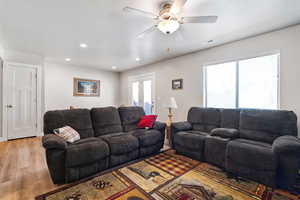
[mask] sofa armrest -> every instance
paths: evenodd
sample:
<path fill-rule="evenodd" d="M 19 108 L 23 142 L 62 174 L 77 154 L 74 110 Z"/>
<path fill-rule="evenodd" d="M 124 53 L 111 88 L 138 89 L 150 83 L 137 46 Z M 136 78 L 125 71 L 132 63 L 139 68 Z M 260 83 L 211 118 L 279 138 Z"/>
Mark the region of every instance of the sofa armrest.
<path fill-rule="evenodd" d="M 161 137 L 164 142 L 165 136 L 166 124 L 162 122 L 156 121 L 153 126 L 153 129 L 157 130 L 161 133 Z"/>
<path fill-rule="evenodd" d="M 230 139 L 238 138 L 239 136 L 239 131 L 237 129 L 229 128 L 216 128 L 211 131 L 211 136 L 217 136 L 223 138 L 232 138 Z"/>
<path fill-rule="evenodd" d="M 171 126 L 172 133 L 175 133 L 181 131 L 185 131 L 192 130 L 192 125 L 188 122 L 175 122 L 177 123 L 172 123 Z"/>
<path fill-rule="evenodd" d="M 156 121 L 153 126 L 153 130 L 154 129 L 161 131 L 164 131 L 166 127 L 166 123 L 161 122 L 157 121 Z"/>
<path fill-rule="evenodd" d="M 180 132 L 181 131 L 187 131 L 192 130 L 192 125 L 188 122 L 174 122 L 176 123 L 171 123 L 170 132 L 171 136 L 170 140 L 171 139 L 172 148 L 174 148 L 174 140 L 176 133 Z"/>
<path fill-rule="evenodd" d="M 272 145 L 272 149 L 278 161 L 277 178 L 277 185 L 282 188 L 290 190 L 296 183 L 300 166 L 300 139 L 296 137 L 292 136 L 282 136 L 275 139 L 275 140 Z"/>
<path fill-rule="evenodd" d="M 67 145 L 68 145 L 66 141 L 62 138 L 54 134 L 48 134 L 42 137 L 42 143 L 44 148 L 49 149 L 62 149 L 62 150 L 66 149 Z"/>
<path fill-rule="evenodd" d="M 282 137 L 278 137 L 273 143 L 272 147 L 273 151 L 277 154 L 293 154 L 300 157 L 300 139 L 294 136 L 280 136 Z"/>

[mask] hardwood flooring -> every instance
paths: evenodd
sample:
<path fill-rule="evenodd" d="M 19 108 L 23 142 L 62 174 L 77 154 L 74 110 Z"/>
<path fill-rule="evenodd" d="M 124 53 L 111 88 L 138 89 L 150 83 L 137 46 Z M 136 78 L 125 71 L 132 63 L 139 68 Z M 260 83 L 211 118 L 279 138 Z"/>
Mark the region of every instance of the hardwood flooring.
<path fill-rule="evenodd" d="M 53 185 L 47 167 L 45 155 L 45 151 L 41 143 L 41 137 L 36 137 L 34 138 L 30 138 L 14 140 L 6 142 L 0 142 L 0 200 L 33 200 L 37 196 L 44 193 L 51 191 L 62 186 Z M 164 149 L 169 149 L 168 145 L 164 145 Z"/>
<path fill-rule="evenodd" d="M 41 141 L 41 137 L 36 137 L 34 138 L 30 138 L 14 140 L 6 142 L 0 142 L 0 200 L 28 200 L 34 199 L 35 196 L 48 192 L 59 187 L 59 186 L 53 184 L 50 177 L 46 163 L 44 148 L 42 146 Z"/>

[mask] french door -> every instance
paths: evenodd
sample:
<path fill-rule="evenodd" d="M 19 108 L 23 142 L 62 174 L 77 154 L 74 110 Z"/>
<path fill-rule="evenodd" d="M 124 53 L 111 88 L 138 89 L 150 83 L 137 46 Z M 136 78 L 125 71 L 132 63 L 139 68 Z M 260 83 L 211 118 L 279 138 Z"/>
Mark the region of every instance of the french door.
<path fill-rule="evenodd" d="M 4 104 L 6 122 L 7 138 L 10 139 L 23 138 L 25 137 L 36 136 L 37 132 L 37 69 L 33 66 L 23 64 L 11 63 L 5 63 L 5 86 L 5 100 Z"/>
<path fill-rule="evenodd" d="M 154 87 L 155 81 L 155 76 L 154 72 L 149 74 L 145 74 L 136 76 L 129 77 L 129 89 L 130 87 L 129 100 L 130 104 L 134 106 L 141 106 L 144 108 L 146 116 L 147 115 L 156 113 L 155 112 L 155 85 Z"/>

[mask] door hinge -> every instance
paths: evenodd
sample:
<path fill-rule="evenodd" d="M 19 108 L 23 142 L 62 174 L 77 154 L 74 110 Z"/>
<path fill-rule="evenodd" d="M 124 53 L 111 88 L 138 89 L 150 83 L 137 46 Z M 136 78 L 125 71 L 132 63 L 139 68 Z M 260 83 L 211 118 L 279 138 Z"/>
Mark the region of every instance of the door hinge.
<path fill-rule="evenodd" d="M 35 125 L 36 129 L 38 126 L 38 124 L 36 122 Z"/>
<path fill-rule="evenodd" d="M 35 78 L 37 78 L 37 72 L 35 75 Z"/>

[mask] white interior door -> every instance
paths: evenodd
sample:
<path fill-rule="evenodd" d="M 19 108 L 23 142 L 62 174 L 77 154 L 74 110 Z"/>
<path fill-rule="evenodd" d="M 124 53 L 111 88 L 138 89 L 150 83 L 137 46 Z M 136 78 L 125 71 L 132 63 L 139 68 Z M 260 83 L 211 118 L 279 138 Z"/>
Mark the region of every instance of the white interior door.
<path fill-rule="evenodd" d="M 131 105 L 137 106 L 141 106 L 144 108 L 145 112 L 146 115 L 155 114 L 155 85 L 154 87 L 155 80 L 155 76 L 152 72 L 151 74 L 147 74 L 131 77 L 129 79 L 129 87 L 131 91 L 130 94 L 129 100 Z"/>
<path fill-rule="evenodd" d="M 35 67 L 31 67 L 27 65 L 17 64 L 13 64 L 7 63 L 5 66 L 6 86 L 5 91 L 6 98 L 5 105 L 7 117 L 7 133 L 8 139 L 12 139 L 36 136 L 37 132 L 37 70 Z"/>

